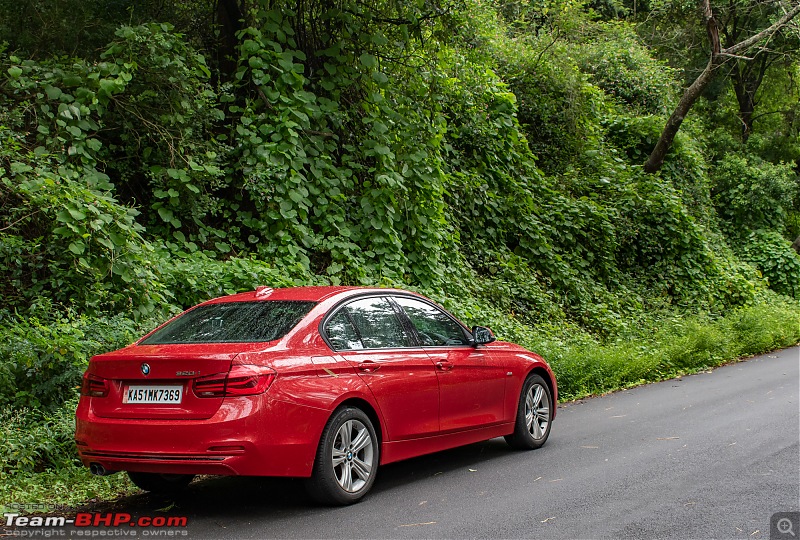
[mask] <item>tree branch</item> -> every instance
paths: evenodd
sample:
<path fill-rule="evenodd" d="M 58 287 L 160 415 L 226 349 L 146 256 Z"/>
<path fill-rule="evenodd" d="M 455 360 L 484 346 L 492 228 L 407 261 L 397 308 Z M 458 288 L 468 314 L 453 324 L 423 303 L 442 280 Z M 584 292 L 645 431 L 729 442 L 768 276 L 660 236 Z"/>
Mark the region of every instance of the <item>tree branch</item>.
<path fill-rule="evenodd" d="M 800 13 L 800 2 L 789 11 L 774 24 L 749 38 L 730 47 L 721 51 L 727 54 L 736 54 L 750 48 L 763 39 L 770 37 L 775 33 L 781 29 Z"/>

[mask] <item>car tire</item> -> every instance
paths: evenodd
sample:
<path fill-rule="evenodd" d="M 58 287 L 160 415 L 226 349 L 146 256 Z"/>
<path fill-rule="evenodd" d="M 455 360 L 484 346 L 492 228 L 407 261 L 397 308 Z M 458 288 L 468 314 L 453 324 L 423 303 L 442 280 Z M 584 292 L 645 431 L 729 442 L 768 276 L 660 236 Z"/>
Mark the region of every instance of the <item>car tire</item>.
<path fill-rule="evenodd" d="M 195 476 L 190 474 L 165 474 L 136 472 L 128 471 L 127 473 L 132 482 L 142 490 L 154 493 L 167 494 L 173 494 L 185 489 Z"/>
<path fill-rule="evenodd" d="M 529 450 L 538 448 L 545 444 L 550 432 L 552 416 L 552 394 L 550 388 L 541 376 L 532 373 L 524 382 L 519 400 L 514 433 L 505 437 L 506 442 L 513 448 Z"/>
<path fill-rule="evenodd" d="M 306 482 L 307 489 L 312 498 L 322 504 L 334 506 L 352 504 L 362 499 L 371 488 L 375 480 L 380 456 L 380 446 L 372 422 L 362 410 L 352 407 L 343 407 L 336 410 L 327 423 L 321 437 L 311 478 Z"/>

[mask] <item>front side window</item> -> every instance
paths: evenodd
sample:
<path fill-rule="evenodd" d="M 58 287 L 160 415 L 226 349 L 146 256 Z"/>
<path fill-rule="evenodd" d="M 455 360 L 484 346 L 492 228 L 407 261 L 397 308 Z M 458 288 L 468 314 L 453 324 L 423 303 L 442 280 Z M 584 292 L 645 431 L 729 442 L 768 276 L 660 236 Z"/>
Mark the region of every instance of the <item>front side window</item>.
<path fill-rule="evenodd" d="M 443 311 L 429 304 L 415 299 L 404 297 L 393 298 L 403 309 L 415 327 L 421 339 L 424 346 L 438 346 L 469 345 L 468 339 L 463 328 Z"/>
<path fill-rule="evenodd" d="M 358 300 L 351 302 L 342 308 L 327 322 L 326 331 L 332 345 L 336 348 L 337 344 L 343 343 L 342 339 L 351 331 L 339 316 L 346 314 L 355 326 L 354 330 L 360 338 L 360 343 L 365 349 L 407 347 L 411 346 L 410 338 L 402 326 L 390 303 L 383 297 L 371 297 Z M 348 348 L 361 348 L 349 346 Z"/>
<path fill-rule="evenodd" d="M 139 343 L 143 345 L 242 342 L 265 342 L 279 339 L 291 330 L 314 306 L 316 302 L 298 301 L 259 301 L 255 302 L 240 302 L 220 303 L 203 305 L 185 313 Z"/>

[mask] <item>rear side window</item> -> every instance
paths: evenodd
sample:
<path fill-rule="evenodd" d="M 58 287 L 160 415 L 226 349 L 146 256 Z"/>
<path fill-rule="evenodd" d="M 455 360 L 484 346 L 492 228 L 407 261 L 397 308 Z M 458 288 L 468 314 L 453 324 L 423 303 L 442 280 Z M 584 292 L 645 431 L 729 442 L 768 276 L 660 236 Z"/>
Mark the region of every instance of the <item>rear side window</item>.
<path fill-rule="evenodd" d="M 341 309 L 326 325 L 326 332 L 335 350 L 363 348 L 365 349 L 407 347 L 411 346 L 410 338 L 402 326 L 394 310 L 386 298 L 379 297 L 373 297 L 353 301 Z M 345 311 L 354 325 L 346 324 Z M 347 339 L 352 339 L 351 343 L 345 345 Z M 360 336 L 360 342 L 356 341 Z"/>
<path fill-rule="evenodd" d="M 362 349 L 363 347 L 360 337 L 351 322 L 345 309 L 341 309 L 328 321 L 325 328 L 330 344 L 334 350 L 349 350 Z"/>
<path fill-rule="evenodd" d="M 139 343 L 149 345 L 156 344 L 222 343 L 231 342 L 265 342 L 281 338 L 293 328 L 314 306 L 315 302 L 291 301 L 260 301 L 256 302 L 237 302 L 210 304 L 198 307 L 185 313 Z"/>

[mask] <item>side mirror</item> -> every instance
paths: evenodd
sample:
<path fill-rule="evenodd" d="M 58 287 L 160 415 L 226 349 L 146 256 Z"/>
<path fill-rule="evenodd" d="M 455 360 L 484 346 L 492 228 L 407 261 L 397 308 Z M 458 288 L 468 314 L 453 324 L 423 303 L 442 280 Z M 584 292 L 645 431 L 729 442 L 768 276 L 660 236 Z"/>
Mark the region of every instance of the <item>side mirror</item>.
<path fill-rule="evenodd" d="M 490 329 L 486 327 L 480 326 L 476 326 L 472 327 L 473 341 L 474 346 L 483 345 L 496 341 L 496 337 L 495 337 Z"/>

